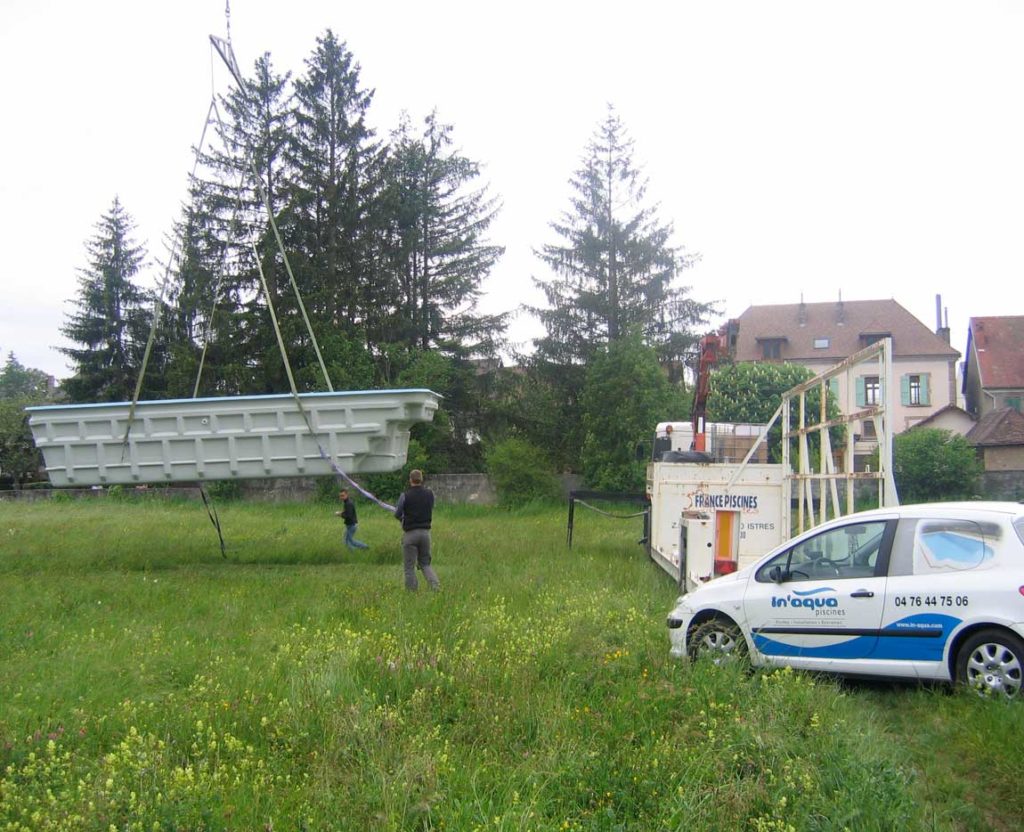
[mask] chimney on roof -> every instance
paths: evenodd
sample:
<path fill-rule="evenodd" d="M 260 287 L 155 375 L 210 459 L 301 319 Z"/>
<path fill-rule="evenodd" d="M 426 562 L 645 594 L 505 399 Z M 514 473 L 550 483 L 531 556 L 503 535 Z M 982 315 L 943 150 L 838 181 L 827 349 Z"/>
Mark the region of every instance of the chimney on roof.
<path fill-rule="evenodd" d="M 836 309 L 837 317 L 837 325 L 845 325 L 845 311 L 842 299 L 841 290 L 839 290 L 838 300 Z"/>
<path fill-rule="evenodd" d="M 806 305 L 803 296 L 802 292 L 798 312 L 798 324 L 802 327 L 806 325 L 807 321 Z"/>
<path fill-rule="evenodd" d="M 738 319 L 729 319 L 722 329 L 722 333 L 726 338 L 727 349 L 730 354 L 734 354 L 735 352 L 739 329 L 740 324 Z"/>
<path fill-rule="evenodd" d="M 937 293 L 935 297 L 936 307 L 936 333 L 948 346 L 951 342 L 951 335 L 948 323 L 948 312 L 945 326 L 943 323 L 942 316 L 941 295 Z"/>

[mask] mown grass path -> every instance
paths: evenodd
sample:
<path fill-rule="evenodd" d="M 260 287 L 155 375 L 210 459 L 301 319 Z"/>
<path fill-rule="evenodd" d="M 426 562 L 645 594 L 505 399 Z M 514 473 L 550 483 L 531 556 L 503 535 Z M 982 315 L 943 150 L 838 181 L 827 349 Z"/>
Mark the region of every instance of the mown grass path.
<path fill-rule="evenodd" d="M 664 619 L 676 592 L 636 545 L 640 521 L 617 521 L 589 513 L 577 518 L 574 549 L 566 550 L 564 508 L 504 511 L 442 507 L 437 513 L 433 544 L 443 592 L 410 594 L 403 590 L 396 521 L 365 503 L 360 505 L 360 535 L 372 549 L 346 553 L 332 506 L 224 504 L 219 509 L 229 547 L 225 560 L 201 506 L 105 500 L 0 506 L 0 830 L 314 830 L 775 830 L 1016 829 L 1024 808 L 1019 780 L 1024 709 L 936 689 L 842 684 L 789 672 L 761 673 L 679 664 L 668 657 Z"/>

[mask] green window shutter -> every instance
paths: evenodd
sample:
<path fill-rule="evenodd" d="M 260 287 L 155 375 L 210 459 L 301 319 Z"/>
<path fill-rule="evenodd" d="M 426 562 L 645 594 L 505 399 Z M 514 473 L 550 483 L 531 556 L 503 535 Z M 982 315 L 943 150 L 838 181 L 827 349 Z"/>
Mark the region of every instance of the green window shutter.
<path fill-rule="evenodd" d="M 856 402 L 859 407 L 863 407 L 866 406 L 866 400 L 865 381 L 864 377 L 858 377 L 856 380 Z"/>
<path fill-rule="evenodd" d="M 921 405 L 930 405 L 930 391 L 929 384 L 930 374 L 921 374 Z"/>
<path fill-rule="evenodd" d="M 908 375 L 903 375 L 900 380 L 901 404 L 905 406 L 910 404 L 910 380 Z"/>
<path fill-rule="evenodd" d="M 838 401 L 839 391 L 839 380 L 836 376 L 828 380 L 827 384 L 829 397 L 834 401 Z"/>

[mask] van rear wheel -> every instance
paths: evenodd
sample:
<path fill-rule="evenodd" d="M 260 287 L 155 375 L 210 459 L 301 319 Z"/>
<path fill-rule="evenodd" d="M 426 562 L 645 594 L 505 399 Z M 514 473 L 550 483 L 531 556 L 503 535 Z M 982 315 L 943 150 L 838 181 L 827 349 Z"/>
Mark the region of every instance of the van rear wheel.
<path fill-rule="evenodd" d="M 956 663 L 956 678 L 957 682 L 974 690 L 984 696 L 999 696 L 1009 699 L 1023 699 L 1022 688 L 1024 681 L 1024 641 L 1010 632 L 994 629 L 987 629 L 978 632 L 967 639 L 958 651 Z"/>
<path fill-rule="evenodd" d="M 688 641 L 688 653 L 691 660 L 707 657 L 715 664 L 722 664 L 743 661 L 747 655 L 747 646 L 743 636 L 738 627 L 728 619 L 716 618 L 704 622 L 696 627 L 691 634 Z"/>

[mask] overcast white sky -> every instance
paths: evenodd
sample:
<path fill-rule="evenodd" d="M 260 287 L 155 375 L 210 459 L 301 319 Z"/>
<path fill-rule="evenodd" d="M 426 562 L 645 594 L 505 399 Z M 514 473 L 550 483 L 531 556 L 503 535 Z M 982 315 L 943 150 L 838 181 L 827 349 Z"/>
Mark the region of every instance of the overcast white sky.
<path fill-rule="evenodd" d="M 934 329 L 936 293 L 942 295 L 957 350 L 965 350 L 967 319 L 979 315 L 1024 314 L 1024 4 L 1013 0 L 806 2 L 602 2 L 360 2 L 232 0 L 230 34 L 244 72 L 267 50 L 278 70 L 300 74 L 317 36 L 332 27 L 361 64 L 363 86 L 377 90 L 370 119 L 384 136 L 405 109 L 417 120 L 433 108 L 452 125 L 462 153 L 483 164 L 484 179 L 505 205 L 491 237 L 508 251 L 486 285 L 485 311 L 505 311 L 537 298 L 529 278 L 546 274 L 531 251 L 554 238 L 547 226 L 568 206 L 568 182 L 609 102 L 616 107 L 634 140 L 662 218 L 675 224 L 677 242 L 702 258 L 681 280 L 700 301 L 720 300 L 725 317 L 736 317 L 752 304 L 893 298 Z M 207 35 L 225 35 L 224 1 L 0 0 L 0 155 L 5 167 L 0 176 L 0 353 L 61 377 L 67 374 L 60 331 L 95 224 L 117 195 L 138 223 L 136 239 L 158 256 L 179 209 L 212 90 L 225 92 L 229 79 L 212 56 Z M 516 322 L 511 335 L 525 341 L 539 331 L 528 319 Z"/>

